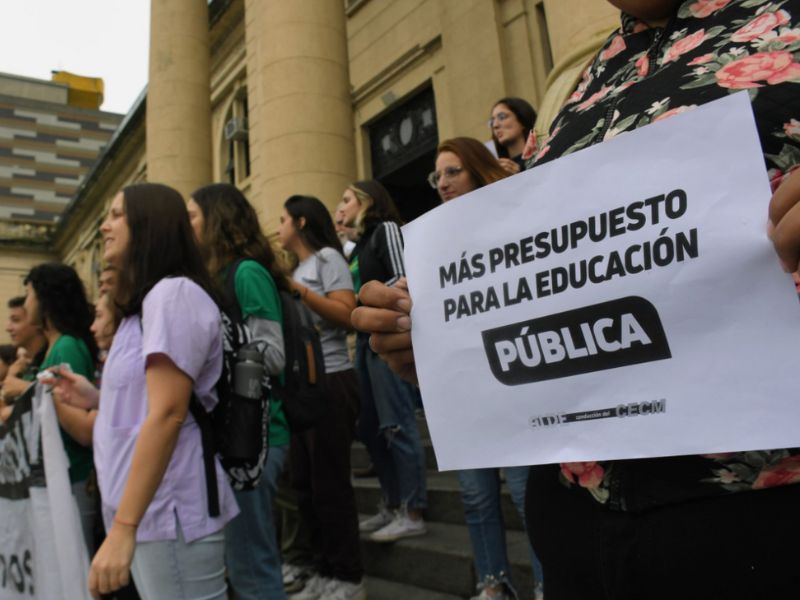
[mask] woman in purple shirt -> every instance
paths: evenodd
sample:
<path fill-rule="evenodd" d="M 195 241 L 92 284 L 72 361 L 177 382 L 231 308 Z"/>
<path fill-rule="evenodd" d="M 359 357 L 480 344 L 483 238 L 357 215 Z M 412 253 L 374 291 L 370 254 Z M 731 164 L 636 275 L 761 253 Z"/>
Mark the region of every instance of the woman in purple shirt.
<path fill-rule="evenodd" d="M 187 409 L 193 393 L 208 410 L 218 402 L 214 387 L 221 372 L 222 350 L 221 326 L 218 308 L 209 294 L 211 283 L 194 240 L 183 198 L 175 190 L 159 184 L 139 184 L 126 188 L 114 198 L 101 230 L 104 243 L 104 257 L 120 274 L 115 299 L 124 317 L 116 333 L 106 364 L 94 433 L 95 463 L 103 502 L 102 509 L 108 536 L 93 559 L 88 583 L 93 594 L 108 593 L 126 584 L 131 570 L 143 600 L 158 598 L 182 599 L 201 598 L 212 600 L 228 598 L 224 576 L 224 525 L 239 512 L 232 493 L 219 463 L 217 469 L 221 515 L 212 519 L 208 513 L 199 428 Z M 98 392 L 82 378 L 66 375 L 59 386 L 59 400 L 84 407 L 98 402 Z"/>

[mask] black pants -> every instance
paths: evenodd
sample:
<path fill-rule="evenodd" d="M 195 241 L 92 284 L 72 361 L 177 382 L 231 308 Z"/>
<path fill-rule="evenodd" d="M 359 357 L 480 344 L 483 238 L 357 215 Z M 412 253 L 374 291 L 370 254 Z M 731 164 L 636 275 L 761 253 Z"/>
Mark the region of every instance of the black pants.
<path fill-rule="evenodd" d="M 291 435 L 290 464 L 292 485 L 297 494 L 300 515 L 311 532 L 312 545 L 317 562 L 316 566 L 321 575 L 347 581 L 356 582 L 361 580 L 363 573 L 360 555 L 358 519 L 354 493 L 351 483 L 350 450 L 353 441 L 355 424 L 359 411 L 358 385 L 354 371 L 350 370 L 329 374 L 327 380 L 329 393 L 330 411 L 323 423 L 308 431 Z"/>
<path fill-rule="evenodd" d="M 527 525 L 535 550 L 543 565 L 545 592 L 548 600 L 673 600 L 677 598 L 684 600 L 781 600 L 800 597 L 800 569 L 797 558 L 800 535 L 800 484 L 689 501 L 657 508 L 634 514 L 610 511 L 592 499 L 584 490 L 568 489 L 558 481 L 558 467 L 549 466 L 531 468 L 526 497 Z"/>

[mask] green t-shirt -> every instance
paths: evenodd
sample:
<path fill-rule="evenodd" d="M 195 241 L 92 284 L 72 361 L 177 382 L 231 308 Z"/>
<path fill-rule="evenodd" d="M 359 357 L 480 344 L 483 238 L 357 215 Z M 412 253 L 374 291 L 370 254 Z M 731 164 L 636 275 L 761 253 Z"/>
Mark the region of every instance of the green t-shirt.
<path fill-rule="evenodd" d="M 235 277 L 235 293 L 244 319 L 250 316 L 277 322 L 283 325 L 282 311 L 280 299 L 276 285 L 270 273 L 260 264 L 253 260 L 245 260 L 238 265 Z M 271 400 L 271 407 L 270 411 L 271 421 L 269 435 L 270 446 L 278 446 L 287 445 L 290 440 L 289 428 L 281 401 L 273 396 Z M 223 275 L 227 273 L 227 267 L 223 270 Z"/>
<path fill-rule="evenodd" d="M 360 277 L 359 261 L 358 256 L 352 258 L 349 264 L 349 267 L 353 281 L 355 294 L 358 294 L 362 285 Z"/>
<path fill-rule="evenodd" d="M 65 363 L 69 364 L 73 372 L 83 375 L 91 381 L 94 377 L 95 369 L 89 350 L 84 341 L 69 335 L 62 335 L 56 341 L 48 352 L 39 370 L 42 371 L 50 367 Z M 83 482 L 87 479 L 93 466 L 93 456 L 91 447 L 85 447 L 76 442 L 62 427 L 60 431 L 64 446 L 69 462 L 69 473 L 71 483 Z"/>

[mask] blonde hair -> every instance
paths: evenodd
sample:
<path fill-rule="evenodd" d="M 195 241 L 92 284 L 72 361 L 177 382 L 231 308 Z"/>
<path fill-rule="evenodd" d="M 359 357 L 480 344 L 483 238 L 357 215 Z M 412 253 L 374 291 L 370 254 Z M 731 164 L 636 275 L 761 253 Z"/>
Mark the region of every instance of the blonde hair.
<path fill-rule="evenodd" d="M 374 204 L 374 200 L 370 195 L 354 186 L 355 185 L 350 185 L 347 189 L 353 192 L 359 203 L 360 207 L 353 226 L 359 237 L 362 235 L 365 229 L 365 217 L 369 208 Z"/>

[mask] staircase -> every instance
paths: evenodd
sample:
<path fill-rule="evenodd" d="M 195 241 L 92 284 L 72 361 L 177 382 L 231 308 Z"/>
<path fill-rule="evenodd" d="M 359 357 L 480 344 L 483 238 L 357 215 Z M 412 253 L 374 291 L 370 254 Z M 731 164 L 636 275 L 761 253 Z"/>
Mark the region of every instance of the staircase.
<path fill-rule="evenodd" d="M 460 600 L 475 595 L 477 579 L 473 563 L 471 547 L 467 528 L 465 524 L 458 480 L 454 472 L 439 473 L 425 419 L 419 418 L 418 423 L 426 455 L 428 470 L 427 476 L 428 506 L 426 513 L 427 534 L 388 544 L 371 542 L 367 535 L 361 536 L 362 559 L 367 577 L 368 600 Z M 512 568 L 512 578 L 519 594 L 520 600 L 532 598 L 534 585 L 526 537 L 521 520 L 505 488 L 502 494 L 502 508 L 507 530 L 507 549 Z M 381 495 L 377 477 L 354 479 L 356 502 L 363 519 L 376 512 Z M 369 458 L 365 447 L 356 441 L 351 452 L 352 468 L 367 467 Z"/>

